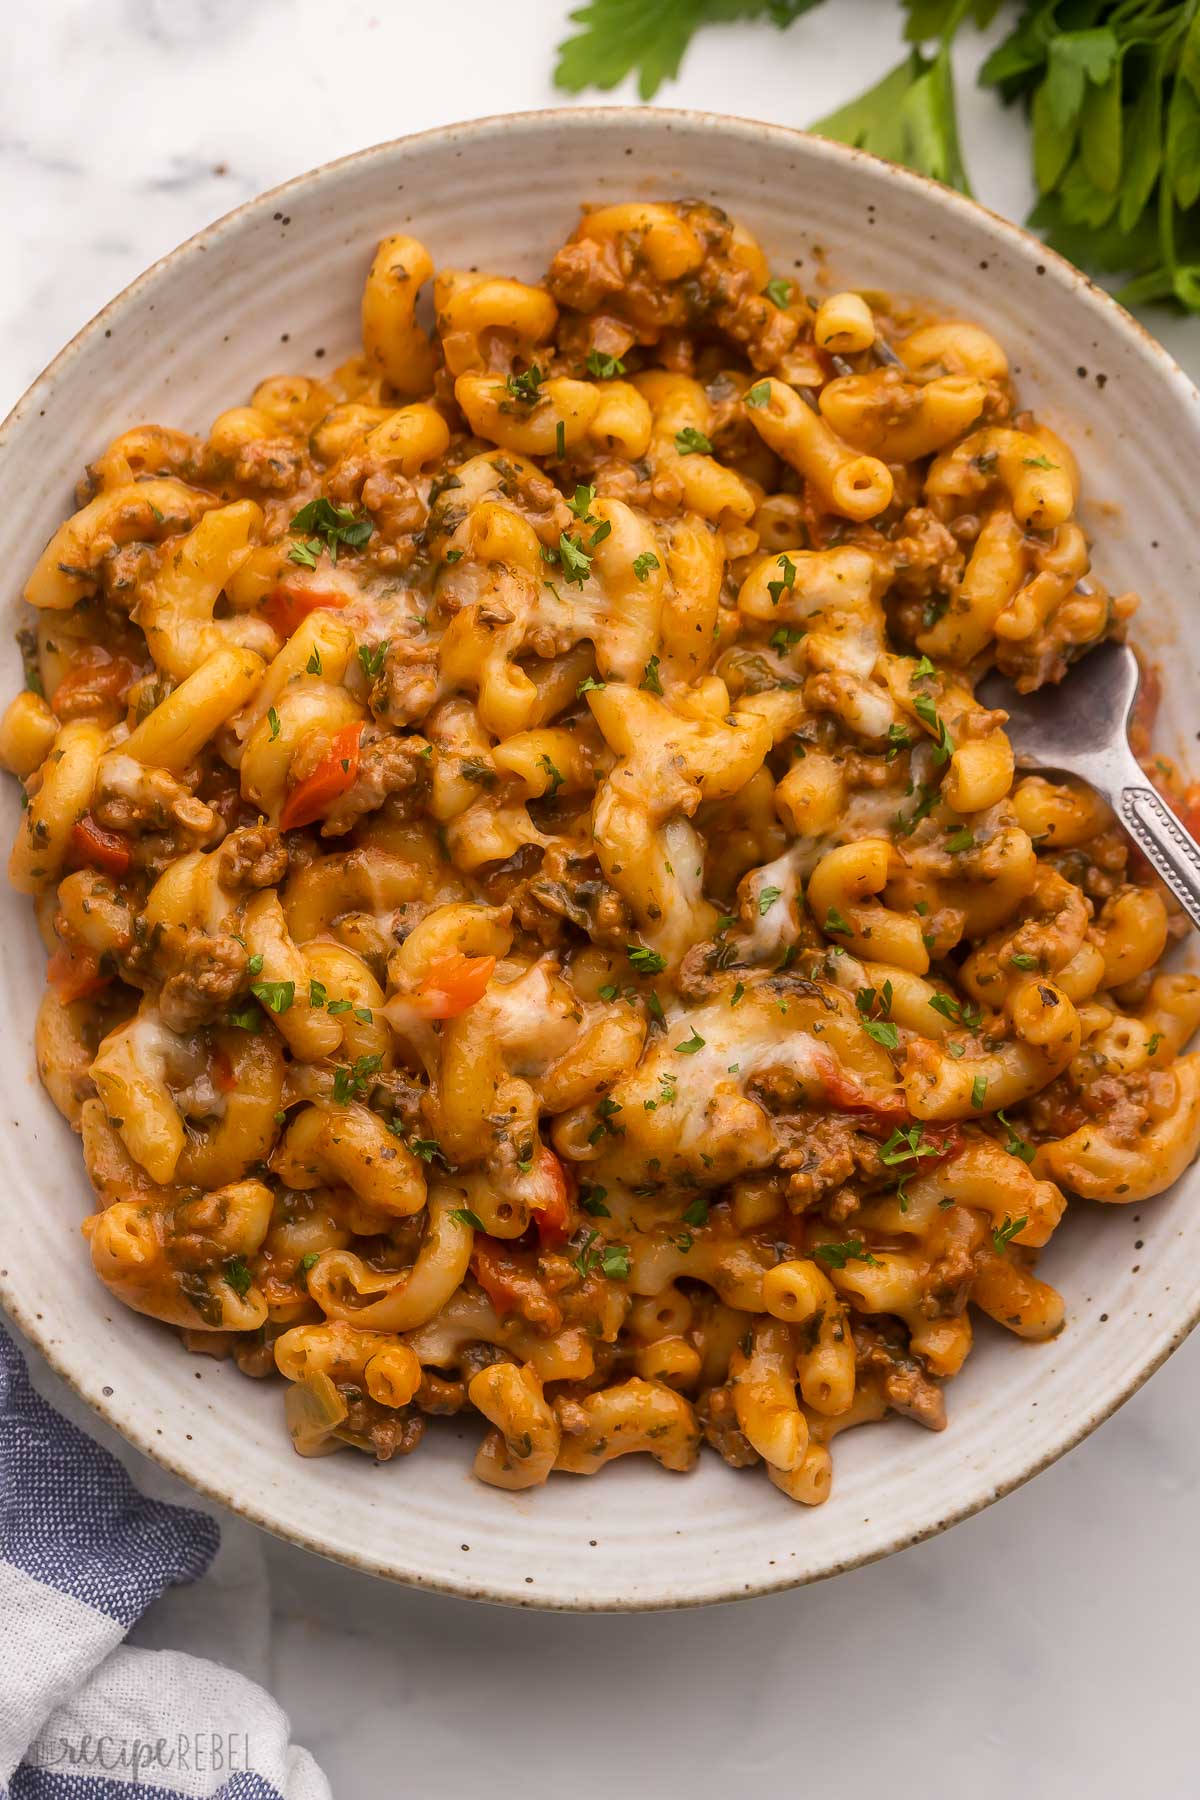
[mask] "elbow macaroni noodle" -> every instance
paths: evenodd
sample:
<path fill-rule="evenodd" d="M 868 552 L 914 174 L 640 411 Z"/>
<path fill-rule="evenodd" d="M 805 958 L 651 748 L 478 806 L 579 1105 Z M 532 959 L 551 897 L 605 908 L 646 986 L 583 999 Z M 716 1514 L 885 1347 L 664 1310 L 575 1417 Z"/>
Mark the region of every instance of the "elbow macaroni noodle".
<path fill-rule="evenodd" d="M 446 268 L 406 235 L 379 244 L 364 285 L 361 351 L 326 378 L 272 377 L 201 438 L 146 425 L 106 449 L 28 580 L 27 685 L 0 722 L 0 759 L 23 785 L 11 881 L 34 899 L 52 957 L 36 1034 L 40 1075 L 81 1141 L 98 1208 L 83 1226 L 98 1276 L 120 1299 L 254 1376 L 281 1376 L 296 1450 L 407 1454 L 435 1414 L 479 1414 L 478 1478 L 517 1491 L 639 1451 L 682 1473 L 705 1444 L 807 1506 L 828 1497 L 836 1433 L 898 1412 L 940 1430 L 944 1389 L 971 1349 L 975 1313 L 1033 1340 L 1061 1329 L 1064 1303 L 1033 1271 L 1070 1199 L 1141 1202 L 1175 1181 L 1200 1144 L 1200 979 L 1157 969 L 1181 919 L 1091 792 L 1016 771 L 1003 715 L 977 703 L 973 683 L 993 663 L 1030 690 L 1130 617 L 1134 597 L 1108 594 L 1091 571 L 1071 452 L 1016 401 L 1003 349 L 980 327 L 874 294 L 804 295 L 715 207 L 637 202 L 588 210 L 540 284 Z"/>

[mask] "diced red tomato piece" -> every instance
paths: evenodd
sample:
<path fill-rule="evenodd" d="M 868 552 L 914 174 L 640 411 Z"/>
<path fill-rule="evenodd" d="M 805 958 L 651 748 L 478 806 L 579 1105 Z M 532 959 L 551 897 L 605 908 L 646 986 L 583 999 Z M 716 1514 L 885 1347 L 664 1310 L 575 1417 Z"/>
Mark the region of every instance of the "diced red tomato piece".
<path fill-rule="evenodd" d="M 47 980 L 55 989 L 58 999 L 64 1004 L 96 995 L 109 985 L 111 977 L 99 974 L 99 959 L 96 953 L 88 949 L 61 947 L 52 954 L 47 965 Z"/>
<path fill-rule="evenodd" d="M 532 1173 L 536 1186 L 530 1200 L 541 1244 L 561 1243 L 570 1233 L 570 1190 L 568 1173 L 556 1155 L 547 1146 L 541 1146 Z"/>
<path fill-rule="evenodd" d="M 308 825 L 323 817 L 334 800 L 353 786 L 358 774 L 362 724 L 352 723 L 338 731 L 333 737 L 330 749 L 312 773 L 289 793 L 281 811 L 280 826 L 284 831 Z"/>
<path fill-rule="evenodd" d="M 503 1317 L 517 1306 L 519 1299 L 518 1280 L 522 1272 L 510 1247 L 505 1242 L 476 1233 L 470 1263 L 471 1271 L 499 1315 Z"/>
<path fill-rule="evenodd" d="M 411 998 L 411 1006 L 424 1018 L 441 1020 L 458 1016 L 481 998 L 487 987 L 496 966 L 496 956 L 490 955 L 473 957 L 460 952 L 454 952 L 431 965 L 419 989 Z"/>
<path fill-rule="evenodd" d="M 270 591 L 261 606 L 261 614 L 281 637 L 290 637 L 304 620 L 314 611 L 325 609 L 340 609 L 348 604 L 351 595 L 345 592 L 288 582 L 283 582 Z"/>
<path fill-rule="evenodd" d="M 908 1112 L 906 1100 L 900 1090 L 884 1090 L 868 1089 L 846 1075 L 839 1065 L 831 1060 L 830 1066 L 822 1071 L 826 1093 L 835 1106 L 847 1111 L 865 1110 L 891 1118 Z"/>
<path fill-rule="evenodd" d="M 217 1048 L 211 1057 L 211 1066 L 213 1081 L 218 1090 L 223 1093 L 233 1092 L 237 1085 L 237 1078 L 231 1058 L 223 1049 Z"/>
<path fill-rule="evenodd" d="M 113 657 L 99 646 L 94 646 L 75 662 L 59 683 L 50 699 L 51 710 L 62 720 L 108 710 L 115 706 L 136 675 L 135 666 L 126 657 Z"/>
<path fill-rule="evenodd" d="M 130 839 L 123 834 L 100 826 L 91 815 L 87 814 L 73 826 L 71 834 L 71 847 L 73 858 L 78 864 L 91 866 L 118 877 L 128 872 L 132 858 Z"/>

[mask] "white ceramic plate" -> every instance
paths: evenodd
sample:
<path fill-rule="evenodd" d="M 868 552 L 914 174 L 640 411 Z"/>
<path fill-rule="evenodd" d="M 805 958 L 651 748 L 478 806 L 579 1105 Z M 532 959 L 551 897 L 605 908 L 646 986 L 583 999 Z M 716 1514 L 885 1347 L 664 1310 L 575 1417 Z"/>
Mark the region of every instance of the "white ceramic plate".
<path fill-rule="evenodd" d="M 18 623 L 20 582 L 70 502 L 81 467 L 117 432 L 147 418 L 200 431 L 269 372 L 314 370 L 357 347 L 360 286 L 377 238 L 406 230 L 426 241 L 436 261 L 538 276 L 586 199 L 696 195 L 719 202 L 760 237 L 777 272 L 919 293 L 990 328 L 1007 345 L 1021 392 L 1078 450 L 1102 578 L 1143 593 L 1142 643 L 1164 656 L 1167 748 L 1196 694 L 1200 633 L 1186 610 L 1198 588 L 1189 513 L 1200 452 L 1200 396 L 1164 352 L 1103 293 L 1025 234 L 951 193 L 867 156 L 772 126 L 684 112 L 597 108 L 498 118 L 424 134 L 327 166 L 237 210 L 141 276 L 64 350 L 0 429 L 0 566 L 7 572 L 5 640 Z M 936 1437 L 900 1420 L 838 1439 L 832 1500 L 814 1512 L 788 1503 L 760 1474 L 735 1474 L 710 1455 L 685 1479 L 633 1457 L 588 1480 L 560 1477 L 524 1496 L 476 1485 L 469 1472 L 476 1432 L 464 1424 L 431 1431 L 415 1456 L 380 1468 L 352 1453 L 313 1462 L 295 1457 L 285 1436 L 280 1389 L 183 1350 L 168 1331 L 117 1306 L 95 1278 L 78 1229 L 91 1200 L 77 1143 L 37 1084 L 30 1041 L 44 962 L 26 901 L 0 892 L 0 958 L 9 1013 L 3 1043 L 5 1180 L 0 1185 L 0 1300 L 60 1373 L 130 1440 L 199 1489 L 282 1536 L 358 1567 L 422 1586 L 512 1603 L 584 1609 L 630 1609 L 716 1601 L 814 1580 L 906 1546 L 977 1510 L 1051 1463 L 1124 1401 L 1186 1335 L 1200 1313 L 1200 1173 L 1136 1211 L 1075 1205 L 1041 1266 L 1067 1297 L 1067 1330 L 1053 1345 L 1025 1345 L 981 1323 L 978 1348 L 948 1392 L 950 1429 Z M 18 819 L 13 783 L 3 783 L 6 834 Z M 1 669 L 5 696 L 21 679 L 11 650 Z"/>

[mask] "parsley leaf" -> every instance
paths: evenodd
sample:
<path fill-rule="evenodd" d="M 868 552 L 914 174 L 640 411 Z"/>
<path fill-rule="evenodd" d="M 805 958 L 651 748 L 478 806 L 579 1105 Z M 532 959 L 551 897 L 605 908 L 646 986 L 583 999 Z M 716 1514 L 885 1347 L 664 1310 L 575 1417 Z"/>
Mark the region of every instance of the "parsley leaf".
<path fill-rule="evenodd" d="M 597 1260 L 599 1253 L 594 1251 L 592 1247 L 598 1239 L 598 1233 L 592 1228 L 587 1228 L 583 1235 L 579 1251 L 573 1261 L 573 1266 L 581 1278 L 586 1280 Z"/>
<path fill-rule="evenodd" d="M 624 1128 L 614 1128 L 610 1122 L 612 1117 L 623 1110 L 622 1106 L 606 1095 L 598 1103 L 595 1110 L 598 1121 L 588 1137 L 589 1144 L 595 1144 L 606 1134 L 616 1134 Z"/>
<path fill-rule="evenodd" d="M 1015 1156 L 1027 1164 L 1032 1162 L 1036 1153 L 1033 1145 L 1019 1135 L 1003 1111 L 999 1109 L 996 1113 L 996 1118 L 1005 1128 L 1008 1135 L 1004 1147 L 1008 1154 Z"/>
<path fill-rule="evenodd" d="M 437 1157 L 442 1157 L 441 1146 L 437 1140 L 415 1138 L 410 1140 L 408 1146 L 412 1154 L 420 1160 L 430 1164 Z"/>
<path fill-rule="evenodd" d="M 680 455 L 703 453 L 711 454 L 713 446 L 708 436 L 695 427 L 685 426 L 675 434 L 675 446 Z"/>
<path fill-rule="evenodd" d="M 751 387 L 743 396 L 744 403 L 751 408 L 760 409 L 768 405 L 770 394 L 770 387 L 767 381 L 763 380 Z"/>
<path fill-rule="evenodd" d="M 505 381 L 505 390 L 508 396 L 522 407 L 531 408 L 537 405 L 542 398 L 540 390 L 543 377 L 540 368 L 535 364 L 518 374 L 510 374 Z"/>
<path fill-rule="evenodd" d="M 579 1196 L 579 1206 L 591 1216 L 610 1217 L 611 1211 L 604 1203 L 608 1191 L 600 1184 L 592 1184 L 581 1190 Z"/>
<path fill-rule="evenodd" d="M 679 1053 L 691 1055 L 696 1053 L 706 1045 L 706 1040 L 693 1030 L 692 1036 L 673 1047 Z"/>
<path fill-rule="evenodd" d="M 660 567 L 659 560 L 655 554 L 647 551 L 639 554 L 634 560 L 632 565 L 635 575 L 639 582 L 644 582 L 649 572 Z"/>
<path fill-rule="evenodd" d="M 949 994 L 939 992 L 931 996 L 928 1002 L 929 1007 L 955 1024 L 961 1024 L 971 1031 L 976 1029 L 982 1018 L 981 1008 L 975 1003 L 968 1001 L 964 1002 Z"/>
<path fill-rule="evenodd" d="M 451 1210 L 448 1216 L 453 1220 L 463 1225 L 468 1226 L 475 1230 L 485 1231 L 484 1225 L 476 1213 L 467 1207 L 459 1207 Z"/>
<path fill-rule="evenodd" d="M 1013 1220 L 1006 1212 L 1003 1224 L 992 1232 L 993 1248 L 997 1254 L 1003 1254 L 1008 1244 L 1028 1223 L 1027 1214 Z"/>
<path fill-rule="evenodd" d="M 368 518 L 356 515 L 351 507 L 338 507 L 323 496 L 307 503 L 291 519 L 288 529 L 291 533 L 310 534 L 309 544 L 323 542 L 328 550 L 332 561 L 336 564 L 339 546 L 357 549 L 363 547 L 373 534 L 373 522 Z"/>
<path fill-rule="evenodd" d="M 281 1014 L 289 1010 L 293 1003 L 295 995 L 295 981 L 256 981 L 251 984 L 251 992 L 263 1005 L 276 1014 Z"/>
<path fill-rule="evenodd" d="M 785 553 L 778 556 L 777 565 L 781 571 L 781 578 L 768 582 L 767 586 L 772 605 L 778 605 L 784 592 L 794 588 L 797 570 L 790 557 Z"/>
<path fill-rule="evenodd" d="M 609 1245 L 600 1256 L 600 1266 L 603 1274 L 609 1279 L 627 1281 L 631 1273 L 630 1252 L 626 1245 Z"/>
<path fill-rule="evenodd" d="M 582 586 L 590 571 L 591 557 L 580 541 L 564 532 L 559 537 L 558 556 L 567 582 Z"/>
<path fill-rule="evenodd" d="M 382 1055 L 375 1054 L 358 1058 L 352 1067 L 338 1066 L 334 1072 L 333 1096 L 335 1103 L 346 1104 L 365 1093 L 370 1077 L 382 1068 Z"/>
<path fill-rule="evenodd" d="M 880 1160 L 887 1166 L 894 1166 L 907 1160 L 917 1160 L 923 1157 L 936 1156 L 940 1153 L 937 1145 L 925 1143 L 923 1127 L 918 1124 L 903 1130 L 898 1127 L 893 1129 L 891 1135 L 880 1151 Z"/>
<path fill-rule="evenodd" d="M 626 371 L 626 365 L 620 357 L 608 355 L 591 348 L 586 356 L 586 365 L 588 372 L 599 379 L 609 380 L 624 375 Z"/>
<path fill-rule="evenodd" d="M 593 0 L 569 14 L 578 31 L 558 47 L 559 57 L 554 75 L 555 85 L 572 93 L 593 87 L 608 91 L 636 72 L 638 94 L 643 101 L 651 99 L 663 82 L 677 76 L 684 54 L 696 30 L 711 20 L 765 16 L 782 28 L 821 0 L 652 0 Z"/>
<path fill-rule="evenodd" d="M 894 828 L 899 835 L 904 836 L 910 835 L 916 827 L 933 809 L 940 797 L 940 789 L 935 785 L 922 785 L 918 802 L 910 814 L 896 814 L 893 821 Z"/>
<path fill-rule="evenodd" d="M 815 1246 L 813 1254 L 835 1269 L 844 1269 L 849 1261 L 860 1261 L 872 1266 L 880 1266 L 878 1259 L 866 1250 L 863 1240 L 859 1238 L 853 1238 L 840 1243 L 828 1243 Z"/>
<path fill-rule="evenodd" d="M 920 694 L 913 698 L 913 710 L 934 736 L 934 764 L 947 763 L 954 752 L 955 745 L 941 716 L 937 711 L 932 699 L 928 695 Z"/>
<path fill-rule="evenodd" d="M 316 568 L 323 547 L 320 538 L 299 539 L 289 550 L 287 559 L 295 565 L 312 569 Z"/>
<path fill-rule="evenodd" d="M 760 889 L 758 896 L 758 909 L 760 917 L 765 915 L 770 908 L 781 896 L 782 890 L 776 886 L 767 886 Z"/>
<path fill-rule="evenodd" d="M 659 696 L 663 695 L 663 689 L 659 672 L 659 659 L 657 655 L 651 655 L 647 663 L 639 686 L 643 689 Z"/>
<path fill-rule="evenodd" d="M 544 753 L 537 758 L 537 765 L 545 770 L 548 778 L 546 797 L 553 799 L 564 782 L 565 778 L 552 761 L 548 753 Z"/>
<path fill-rule="evenodd" d="M 969 194 L 970 189 L 959 141 L 950 52 L 952 37 L 967 8 L 960 4 L 944 22 L 940 46 L 931 58 L 915 45 L 903 62 L 846 105 L 812 124 L 811 131 L 906 165 Z"/>
<path fill-rule="evenodd" d="M 384 640 L 372 648 L 359 644 L 357 651 L 358 659 L 366 677 L 373 680 L 378 677 L 382 670 L 390 644 L 390 640 Z"/>
<path fill-rule="evenodd" d="M 241 1256 L 231 1256 L 224 1261 L 223 1268 L 224 1278 L 238 1296 L 244 1298 L 251 1286 L 253 1279 L 250 1269 Z"/>
<path fill-rule="evenodd" d="M 859 990 L 855 997 L 856 1009 L 865 1017 L 873 1017 L 878 1003 L 878 1016 L 885 1019 L 889 1017 L 894 996 L 893 986 L 889 978 L 878 991 L 872 985 Z"/>
<path fill-rule="evenodd" d="M 654 975 L 663 972 L 667 966 L 665 957 L 646 947 L 631 945 L 626 945 L 626 953 L 629 961 L 639 975 Z"/>

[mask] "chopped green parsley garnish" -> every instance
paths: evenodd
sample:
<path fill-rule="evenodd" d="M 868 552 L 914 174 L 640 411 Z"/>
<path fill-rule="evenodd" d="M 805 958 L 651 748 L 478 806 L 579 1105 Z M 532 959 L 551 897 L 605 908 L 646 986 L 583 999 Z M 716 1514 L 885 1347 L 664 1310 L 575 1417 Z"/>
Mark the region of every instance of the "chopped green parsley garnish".
<path fill-rule="evenodd" d="M 260 1002 L 271 1011 L 277 1014 L 281 1014 L 289 1010 L 293 1003 L 295 995 L 295 981 L 287 981 L 257 981 L 251 984 L 251 991 Z"/>
<path fill-rule="evenodd" d="M 994 1229 L 992 1233 L 993 1248 L 997 1254 L 1003 1254 L 1008 1244 L 1028 1223 L 1027 1214 L 1013 1220 L 1006 1214 L 1002 1225 Z"/>
<path fill-rule="evenodd" d="M 323 496 L 307 503 L 292 518 L 288 528 L 291 533 L 309 534 L 309 540 L 303 547 L 310 551 L 314 543 L 324 542 L 332 561 L 336 563 L 340 545 L 354 550 L 363 547 L 372 536 L 374 528 L 371 519 L 356 514 L 352 508 L 337 506 Z"/>
<path fill-rule="evenodd" d="M 859 1261 L 872 1266 L 880 1266 L 877 1258 L 867 1251 L 864 1242 L 859 1238 L 853 1238 L 840 1243 L 828 1243 L 815 1246 L 813 1254 L 835 1269 L 844 1269 L 849 1261 Z"/>

